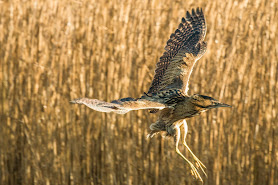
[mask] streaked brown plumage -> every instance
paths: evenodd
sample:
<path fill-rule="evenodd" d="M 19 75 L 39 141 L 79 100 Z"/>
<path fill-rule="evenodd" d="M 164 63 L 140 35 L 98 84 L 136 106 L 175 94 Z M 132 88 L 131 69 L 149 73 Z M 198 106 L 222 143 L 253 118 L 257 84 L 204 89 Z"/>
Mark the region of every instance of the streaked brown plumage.
<path fill-rule="evenodd" d="M 203 41 L 206 33 L 206 27 L 205 20 L 202 9 L 197 8 L 195 12 L 194 8 L 191 13 L 187 12 L 186 14 L 186 18 L 183 18 L 177 30 L 170 37 L 165 48 L 165 51 L 160 59 L 157 63 L 154 78 L 148 92 L 139 98 L 135 99 L 131 98 L 126 98 L 115 100 L 110 103 L 95 99 L 81 98 L 71 101 L 71 103 L 83 104 L 95 110 L 103 112 L 114 112 L 120 114 L 124 114 L 132 110 L 146 109 L 150 109 L 152 113 L 160 112 L 157 121 L 150 126 L 151 131 L 148 135 L 148 137 L 152 137 L 158 133 L 163 133 L 174 138 L 177 153 L 191 166 L 192 174 L 198 179 L 202 181 L 201 177 L 195 166 L 179 151 L 178 146 L 180 138 L 180 130 L 182 125 L 184 134 L 183 141 L 184 146 L 190 151 L 195 161 L 196 166 L 202 170 L 205 174 L 204 170 L 205 166 L 193 153 L 187 145 L 185 140 L 187 132 L 187 126 L 186 119 L 197 115 L 212 108 L 225 107 L 230 107 L 229 105 L 221 103 L 218 101 L 210 97 L 196 94 L 192 96 L 188 96 L 188 84 L 190 76 L 196 61 L 202 57 L 206 50 L 207 43 Z"/>

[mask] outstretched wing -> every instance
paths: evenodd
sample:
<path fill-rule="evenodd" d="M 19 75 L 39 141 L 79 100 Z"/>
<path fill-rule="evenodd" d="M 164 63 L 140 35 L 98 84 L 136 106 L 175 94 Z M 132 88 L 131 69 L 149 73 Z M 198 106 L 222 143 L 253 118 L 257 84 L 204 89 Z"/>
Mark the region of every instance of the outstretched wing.
<path fill-rule="evenodd" d="M 92 109 L 97 111 L 104 112 L 114 112 L 118 114 L 124 114 L 132 110 L 147 109 L 162 109 L 166 107 L 168 107 L 167 106 L 161 103 L 148 100 L 144 99 L 122 98 L 122 99 L 112 101 L 111 103 L 95 99 L 81 98 L 70 101 L 70 103 L 79 104 L 83 104 Z"/>
<path fill-rule="evenodd" d="M 197 8 L 196 11 L 193 8 L 191 15 L 188 11 L 186 14 L 186 18 L 182 18 L 182 22 L 180 24 L 178 28 L 170 37 L 165 48 L 165 51 L 159 61 L 156 65 L 155 75 L 148 93 L 155 93 L 162 90 L 171 89 L 180 89 L 187 94 L 188 88 L 188 81 L 194 65 L 198 59 L 202 57 L 206 50 L 206 43 L 203 41 L 206 33 L 206 25 L 205 20 L 202 9 Z"/>

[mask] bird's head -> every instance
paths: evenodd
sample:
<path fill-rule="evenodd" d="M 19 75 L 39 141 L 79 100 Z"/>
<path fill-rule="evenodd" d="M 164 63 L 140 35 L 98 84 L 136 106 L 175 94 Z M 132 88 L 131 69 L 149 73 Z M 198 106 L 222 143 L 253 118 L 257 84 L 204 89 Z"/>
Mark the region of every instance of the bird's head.
<path fill-rule="evenodd" d="M 197 94 L 196 94 L 190 97 L 191 99 L 191 103 L 192 103 L 196 106 L 201 108 L 202 109 L 207 109 L 205 110 L 209 109 L 221 107 L 233 107 L 227 104 L 223 103 L 222 103 L 215 99 L 211 97 Z"/>

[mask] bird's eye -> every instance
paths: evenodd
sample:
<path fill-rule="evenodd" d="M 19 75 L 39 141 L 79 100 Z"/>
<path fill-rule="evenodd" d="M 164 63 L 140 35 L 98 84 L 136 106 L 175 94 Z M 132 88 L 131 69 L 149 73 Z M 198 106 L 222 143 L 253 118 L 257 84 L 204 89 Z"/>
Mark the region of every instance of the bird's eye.
<path fill-rule="evenodd" d="M 192 98 L 197 101 L 199 100 L 198 96 L 196 95 L 195 94 Z"/>

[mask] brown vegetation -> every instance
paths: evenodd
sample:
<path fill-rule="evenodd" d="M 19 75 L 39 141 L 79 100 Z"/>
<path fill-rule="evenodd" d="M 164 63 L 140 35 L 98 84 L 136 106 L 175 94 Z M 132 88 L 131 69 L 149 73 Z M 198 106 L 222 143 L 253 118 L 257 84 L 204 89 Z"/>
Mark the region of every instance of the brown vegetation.
<path fill-rule="evenodd" d="M 110 101 L 122 97 L 138 97 L 149 88 L 155 66 L 171 33 L 175 30 L 187 10 L 203 6 L 208 26 L 207 40 L 208 50 L 202 59 L 198 62 L 192 75 L 189 94 L 197 93 L 211 96 L 223 102 L 233 105 L 232 109 L 212 110 L 188 121 L 189 125 L 188 143 L 191 148 L 207 167 L 208 179 L 204 178 L 204 184 L 230 185 L 263 184 L 273 185 L 278 184 L 278 66 L 278 1 L 221 1 L 138 1 L 134 0 L 122 1 L 90 1 L 66 0 L 54 1 L 30 0 L 28 1 L 0 1 L 0 138 L 0 184 L 129 184 L 201 184 L 191 177 L 189 167 L 174 151 L 173 140 L 166 140 L 158 136 L 151 139 L 146 139 L 150 124 L 154 122 L 156 115 L 151 115 L 146 111 L 137 111 L 122 115 L 99 113 L 86 108 L 69 104 L 69 100 L 83 96 Z M 188 158 L 190 154 L 183 150 Z"/>

